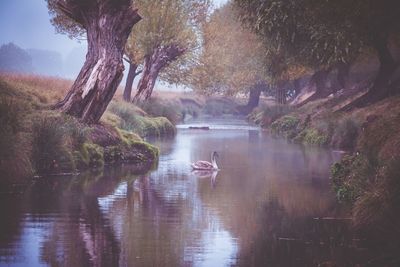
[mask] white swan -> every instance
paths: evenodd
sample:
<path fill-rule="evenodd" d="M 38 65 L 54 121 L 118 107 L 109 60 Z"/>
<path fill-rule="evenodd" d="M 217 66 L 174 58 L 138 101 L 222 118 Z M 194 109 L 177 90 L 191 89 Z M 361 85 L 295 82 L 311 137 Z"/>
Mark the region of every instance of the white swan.
<path fill-rule="evenodd" d="M 219 157 L 218 153 L 214 151 L 211 155 L 211 163 L 207 161 L 198 161 L 194 163 L 191 164 L 193 170 L 203 170 L 207 171 L 218 170 L 218 167 L 215 159 Z"/>

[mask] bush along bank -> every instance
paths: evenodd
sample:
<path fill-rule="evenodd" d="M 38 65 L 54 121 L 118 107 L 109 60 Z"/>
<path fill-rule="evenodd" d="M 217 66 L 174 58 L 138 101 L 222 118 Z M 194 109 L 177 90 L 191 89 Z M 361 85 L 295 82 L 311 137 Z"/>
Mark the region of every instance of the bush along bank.
<path fill-rule="evenodd" d="M 165 117 L 151 117 L 147 116 L 147 113 L 132 104 L 114 100 L 110 105 L 107 111 L 103 117 L 104 122 L 118 128 L 126 131 L 133 132 L 139 136 L 143 138 L 150 137 L 163 137 L 174 136 L 176 133 L 176 129 L 169 119 Z"/>
<path fill-rule="evenodd" d="M 31 91 L 27 85 L 20 81 L 16 83 L 0 79 L 0 184 L 21 184 L 26 183 L 35 175 L 48 175 L 74 173 L 81 170 L 101 168 L 105 165 L 125 162 L 142 163 L 153 165 L 157 163 L 159 152 L 157 148 L 147 143 L 138 135 L 120 128 L 115 125 L 104 123 L 93 125 L 82 124 L 72 117 L 49 109 L 46 97 Z"/>
<path fill-rule="evenodd" d="M 266 114 L 258 115 L 260 121 L 269 121 L 263 126 L 275 135 L 282 136 L 293 142 L 338 148 L 347 151 L 346 155 L 331 167 L 331 176 L 333 188 L 339 201 L 351 208 L 354 226 L 360 229 L 365 230 L 376 239 L 383 241 L 388 252 L 393 251 L 400 246 L 397 233 L 400 222 L 400 97 L 392 97 L 367 107 L 347 112 L 338 112 L 337 106 L 327 99 L 312 103 L 291 111 L 272 121 L 262 117 Z M 253 118 L 258 116 L 252 114 Z"/>

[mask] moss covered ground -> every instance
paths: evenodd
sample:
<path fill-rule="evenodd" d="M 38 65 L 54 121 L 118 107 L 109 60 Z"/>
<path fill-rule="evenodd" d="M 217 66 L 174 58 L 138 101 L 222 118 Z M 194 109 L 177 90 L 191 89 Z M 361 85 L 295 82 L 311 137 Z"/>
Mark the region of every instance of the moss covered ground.
<path fill-rule="evenodd" d="M 26 183 L 35 175 L 40 175 L 72 173 L 87 169 L 99 169 L 105 165 L 123 162 L 132 162 L 136 163 L 149 162 L 157 162 L 159 153 L 157 148 L 143 141 L 143 137 L 170 135 L 175 133 L 175 127 L 164 117 L 153 118 L 139 113 L 137 107 L 127 108 L 123 113 L 110 110 L 105 113 L 100 124 L 94 125 L 86 125 L 81 123 L 74 118 L 51 109 L 51 105 L 62 98 L 71 83 L 66 80 L 36 76 L 1 74 L 0 79 L 0 171 L 1 175 L 0 183 L 4 184 L 17 183 Z M 114 100 L 114 106 L 124 106 L 118 100 Z"/>

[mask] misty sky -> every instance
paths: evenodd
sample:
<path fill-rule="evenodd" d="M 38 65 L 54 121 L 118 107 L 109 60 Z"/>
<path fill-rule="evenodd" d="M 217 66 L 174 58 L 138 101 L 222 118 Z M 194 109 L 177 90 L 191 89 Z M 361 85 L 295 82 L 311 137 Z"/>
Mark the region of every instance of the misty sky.
<path fill-rule="evenodd" d="M 85 44 L 68 38 L 67 36 L 60 34 L 56 34 L 54 27 L 50 24 L 46 1 L 42 0 L 0 0 L 0 44 L 12 42 L 25 49 L 30 48 L 53 50 L 60 52 L 65 57 L 74 47 L 85 46 Z M 215 6 L 219 6 L 228 0 L 214 0 Z"/>
<path fill-rule="evenodd" d="M 33 48 L 36 49 L 50 50 L 58 52 L 62 55 L 64 59 L 69 55 L 74 54 L 82 55 L 82 62 L 77 61 L 74 67 L 72 73 L 77 73 L 79 70 L 78 64 L 82 66 L 86 49 L 86 44 L 84 41 L 80 42 L 69 39 L 66 35 L 60 34 L 56 34 L 55 29 L 50 22 L 50 17 L 48 13 L 47 4 L 45 0 L 0 0 L 0 45 L 7 43 L 12 42 L 22 48 L 27 49 Z M 218 7 L 228 0 L 213 0 L 215 7 Z M 74 78 L 70 76 L 68 78 Z"/>

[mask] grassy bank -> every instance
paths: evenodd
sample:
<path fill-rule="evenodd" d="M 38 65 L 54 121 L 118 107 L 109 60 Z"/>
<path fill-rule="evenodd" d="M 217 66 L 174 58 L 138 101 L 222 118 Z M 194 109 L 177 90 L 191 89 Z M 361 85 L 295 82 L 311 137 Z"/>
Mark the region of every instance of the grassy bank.
<path fill-rule="evenodd" d="M 115 100 L 110 109 L 104 115 L 100 124 L 90 126 L 81 123 L 72 117 L 50 109 L 51 105 L 62 98 L 71 83 L 66 80 L 34 76 L 1 74 L 0 79 L 0 170 L 1 176 L 0 183 L 4 184 L 28 182 L 31 177 L 35 175 L 70 173 L 87 169 L 100 168 L 107 164 L 126 162 L 157 162 L 159 152 L 157 148 L 143 141 L 142 137 L 175 134 L 175 127 L 165 118 L 151 118 L 144 114 L 139 115 L 140 111 L 136 111 L 134 106 L 130 107 L 124 105 Z"/>
<path fill-rule="evenodd" d="M 347 112 L 339 112 L 340 108 L 349 100 L 339 100 L 332 97 L 309 103 L 299 108 L 291 108 L 276 106 L 270 106 L 261 110 L 254 111 L 250 118 L 269 130 L 274 135 L 282 136 L 293 142 L 310 145 L 327 146 L 347 151 L 347 155 L 339 162 L 332 165 L 332 183 L 338 199 L 343 203 L 350 206 L 352 210 L 354 226 L 368 230 L 379 238 L 391 240 L 392 244 L 398 245 L 399 241 L 389 238 L 398 232 L 398 226 L 400 222 L 400 108 L 400 97 L 392 97 L 367 107 Z"/>

